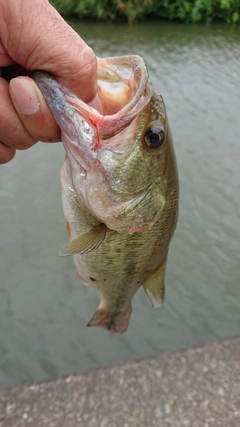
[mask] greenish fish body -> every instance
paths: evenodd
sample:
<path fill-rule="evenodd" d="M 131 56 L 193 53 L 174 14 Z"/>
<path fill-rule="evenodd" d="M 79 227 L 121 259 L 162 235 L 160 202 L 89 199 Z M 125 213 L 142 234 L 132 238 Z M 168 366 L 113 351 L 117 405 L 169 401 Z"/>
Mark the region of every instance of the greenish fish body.
<path fill-rule="evenodd" d="M 176 226 L 178 211 L 178 182 L 177 169 L 171 134 L 162 97 L 154 90 L 149 81 L 146 67 L 141 57 L 137 56 L 98 59 L 98 94 L 101 104 L 101 112 L 86 104 L 44 72 L 36 72 L 34 77 L 42 92 L 62 132 L 62 141 L 67 155 L 61 170 L 61 177 L 63 208 L 69 239 L 69 243 L 61 250 L 60 255 L 73 255 L 78 275 L 87 284 L 96 287 L 102 296 L 98 310 L 87 325 L 91 326 L 101 326 L 112 332 L 121 333 L 127 329 L 132 309 L 131 300 L 138 288 L 143 286 L 154 307 L 160 306 L 164 298 L 164 280 L 169 244 Z"/>

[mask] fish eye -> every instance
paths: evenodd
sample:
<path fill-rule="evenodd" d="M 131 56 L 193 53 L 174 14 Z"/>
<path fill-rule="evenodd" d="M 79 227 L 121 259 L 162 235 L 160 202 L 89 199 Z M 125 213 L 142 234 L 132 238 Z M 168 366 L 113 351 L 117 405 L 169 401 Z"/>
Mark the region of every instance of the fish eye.
<path fill-rule="evenodd" d="M 155 149 L 161 146 L 164 141 L 165 137 L 165 133 L 163 129 L 159 126 L 153 126 L 149 128 L 148 128 L 144 136 L 144 140 L 147 148 Z"/>

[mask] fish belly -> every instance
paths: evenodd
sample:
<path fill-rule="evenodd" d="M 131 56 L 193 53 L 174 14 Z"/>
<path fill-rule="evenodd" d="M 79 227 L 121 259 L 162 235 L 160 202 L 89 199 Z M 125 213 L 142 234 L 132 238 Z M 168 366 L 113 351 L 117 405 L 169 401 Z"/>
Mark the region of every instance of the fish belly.
<path fill-rule="evenodd" d="M 114 231 L 107 229 L 106 235 L 105 239 L 99 248 L 91 252 L 81 255 L 74 255 L 74 262 L 77 268 L 78 276 L 87 284 L 94 287 L 100 292 L 101 300 L 98 310 L 88 324 L 90 326 L 101 326 L 111 331 L 120 333 L 124 332 L 127 328 L 132 309 L 131 306 L 131 299 L 141 284 L 138 278 L 138 265 L 132 266 L 136 258 L 137 246 L 137 242 L 127 242 L 130 236 L 121 235 Z M 73 239 L 95 227 L 101 225 L 97 219 L 91 215 L 85 207 L 81 204 L 73 186 L 70 167 L 68 159 L 66 158 L 61 170 L 62 200 L 64 213 L 69 240 Z"/>

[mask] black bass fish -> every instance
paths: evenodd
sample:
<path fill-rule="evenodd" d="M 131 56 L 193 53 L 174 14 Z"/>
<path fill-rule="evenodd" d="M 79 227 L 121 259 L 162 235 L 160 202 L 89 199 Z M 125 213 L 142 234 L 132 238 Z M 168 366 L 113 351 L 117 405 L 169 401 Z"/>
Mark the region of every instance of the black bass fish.
<path fill-rule="evenodd" d="M 132 309 L 131 300 L 138 288 L 142 285 L 155 308 L 160 306 L 164 298 L 164 280 L 169 244 L 175 229 L 178 213 L 178 180 L 177 169 L 171 134 L 162 97 L 154 90 L 149 81 L 147 69 L 141 57 L 137 56 L 111 58 L 98 59 L 98 87 L 97 91 L 102 107 L 101 112 L 86 104 L 45 72 L 34 72 L 34 78 L 43 94 L 54 117 L 61 129 L 61 137 L 66 153 L 66 158 L 61 170 L 61 177 L 63 208 L 69 240 L 58 255 L 73 255 L 79 278 L 89 285 L 96 287 L 101 295 L 101 301 L 98 309 L 87 326 L 99 326 L 115 333 L 122 333 L 127 329 Z"/>

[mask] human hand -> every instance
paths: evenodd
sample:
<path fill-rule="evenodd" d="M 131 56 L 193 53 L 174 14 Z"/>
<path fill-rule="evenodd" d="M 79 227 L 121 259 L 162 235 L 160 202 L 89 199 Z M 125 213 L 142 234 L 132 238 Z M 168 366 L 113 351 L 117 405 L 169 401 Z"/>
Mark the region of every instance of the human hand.
<path fill-rule="evenodd" d="M 93 100 L 96 92 L 96 58 L 92 50 L 62 18 L 47 0 L 0 0 L 0 139 L 0 163 L 6 163 L 13 158 L 17 149 L 23 150 L 29 148 L 38 141 L 60 141 L 60 131 L 40 91 L 34 81 L 30 77 L 32 70 L 44 70 L 49 72 L 61 83 L 74 92 L 86 102 Z"/>

